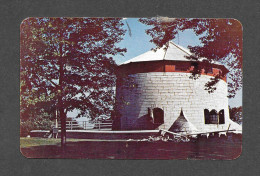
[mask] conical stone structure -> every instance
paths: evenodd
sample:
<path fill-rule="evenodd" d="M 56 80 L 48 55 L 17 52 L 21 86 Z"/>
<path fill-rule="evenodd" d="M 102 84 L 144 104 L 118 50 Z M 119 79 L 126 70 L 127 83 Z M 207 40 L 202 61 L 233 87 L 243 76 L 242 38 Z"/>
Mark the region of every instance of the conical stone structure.
<path fill-rule="evenodd" d="M 191 134 L 198 131 L 194 125 L 186 119 L 184 115 L 182 109 L 179 116 L 170 128 L 169 131 L 175 132 L 178 133 L 184 133 Z"/>

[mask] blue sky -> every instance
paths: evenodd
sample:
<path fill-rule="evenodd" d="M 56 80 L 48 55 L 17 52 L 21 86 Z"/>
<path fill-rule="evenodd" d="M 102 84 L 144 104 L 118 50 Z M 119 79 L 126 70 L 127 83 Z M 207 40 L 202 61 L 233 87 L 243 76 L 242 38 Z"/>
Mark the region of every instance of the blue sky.
<path fill-rule="evenodd" d="M 151 49 L 152 48 L 156 46 L 150 42 L 151 38 L 151 37 L 146 34 L 145 30 L 149 28 L 149 26 L 147 26 L 139 22 L 138 23 L 138 18 L 128 18 L 124 20 L 130 25 L 132 36 L 130 37 L 128 33 L 128 30 L 123 39 L 118 45 L 124 48 L 127 48 L 127 52 L 122 56 L 115 56 L 114 58 L 117 64 L 123 63 L 124 62 L 134 57 L 144 53 Z M 179 37 L 175 37 L 177 38 L 172 41 L 179 45 L 187 48 L 188 45 L 194 46 L 200 44 L 199 37 L 194 34 L 191 30 L 187 30 L 179 33 Z M 243 105 L 242 104 L 242 90 L 239 90 L 235 98 L 229 99 L 229 104 L 231 107 L 235 107 Z M 124 28 L 127 29 L 127 27 L 125 24 Z"/>

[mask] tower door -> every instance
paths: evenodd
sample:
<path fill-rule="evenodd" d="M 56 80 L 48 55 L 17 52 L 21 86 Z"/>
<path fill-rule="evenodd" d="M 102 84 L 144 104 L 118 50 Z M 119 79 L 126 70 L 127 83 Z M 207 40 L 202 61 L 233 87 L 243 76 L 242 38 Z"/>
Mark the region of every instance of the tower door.
<path fill-rule="evenodd" d="M 164 123 L 164 111 L 160 108 L 154 108 L 153 111 L 153 120 L 155 124 L 160 124 Z"/>

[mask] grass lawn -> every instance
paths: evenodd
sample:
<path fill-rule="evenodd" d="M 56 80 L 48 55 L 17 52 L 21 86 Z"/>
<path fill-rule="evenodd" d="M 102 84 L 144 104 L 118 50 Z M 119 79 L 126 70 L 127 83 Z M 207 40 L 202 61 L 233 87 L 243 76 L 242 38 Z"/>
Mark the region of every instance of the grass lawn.
<path fill-rule="evenodd" d="M 60 145 L 61 140 L 59 137 L 58 139 L 52 138 L 33 138 L 21 137 L 20 140 L 20 148 L 24 148 L 36 146 L 54 145 Z M 73 139 L 69 138 L 68 137 L 67 142 L 87 141 L 85 140 L 87 139 Z"/>
<path fill-rule="evenodd" d="M 112 140 L 83 139 L 76 139 L 68 138 L 67 141 L 65 153 L 61 151 L 60 143 L 60 139 L 49 138 L 20 138 L 21 153 L 28 158 L 75 158 L 98 159 L 236 159 L 241 153 L 242 140 L 222 139 L 223 138 L 202 139 L 192 142 L 183 143 L 185 142 L 178 143 L 174 142 L 166 142 L 160 141 L 156 142 L 140 141 Z"/>

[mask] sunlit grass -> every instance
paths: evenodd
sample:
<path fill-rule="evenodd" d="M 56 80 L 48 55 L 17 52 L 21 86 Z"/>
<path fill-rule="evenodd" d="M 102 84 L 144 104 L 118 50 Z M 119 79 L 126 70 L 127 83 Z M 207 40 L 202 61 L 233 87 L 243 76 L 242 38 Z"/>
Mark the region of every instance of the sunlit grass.
<path fill-rule="evenodd" d="M 50 145 L 60 145 L 61 140 L 59 137 L 58 139 L 52 138 L 31 138 L 21 137 L 20 140 L 20 148 L 23 148 L 35 146 Z M 74 139 L 71 138 L 67 139 L 67 142 L 72 142 L 83 141 L 87 141 L 84 139 Z"/>

